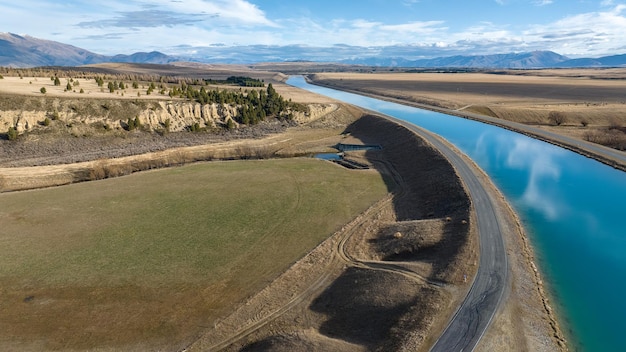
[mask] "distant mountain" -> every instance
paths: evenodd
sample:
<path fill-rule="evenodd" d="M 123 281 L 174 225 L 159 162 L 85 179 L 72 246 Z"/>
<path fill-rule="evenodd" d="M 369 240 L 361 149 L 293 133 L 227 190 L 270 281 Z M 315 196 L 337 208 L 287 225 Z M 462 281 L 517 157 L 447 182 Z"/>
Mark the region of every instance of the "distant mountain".
<path fill-rule="evenodd" d="M 137 53 L 130 55 L 117 55 L 112 57 L 98 54 L 74 46 L 53 41 L 40 39 L 29 36 L 22 36 L 11 33 L 0 33 L 0 66 L 11 67 L 61 66 L 76 66 L 106 62 L 117 62 L 150 63 L 161 64 L 176 61 L 178 60 L 158 52 L 144 53 Z"/>
<path fill-rule="evenodd" d="M 486 55 L 461 56 L 459 55 L 455 56 L 441 57 L 430 59 L 408 60 L 401 58 L 380 58 L 356 59 L 341 61 L 345 63 L 356 64 L 363 63 L 374 66 L 399 66 L 406 67 L 439 68 L 451 67 L 458 68 L 504 68 L 519 69 L 538 68 L 555 67 L 569 60 L 568 58 L 550 51 L 533 51 L 535 52 Z"/>
<path fill-rule="evenodd" d="M 588 67 L 622 67 L 626 66 L 626 54 L 622 55 L 616 55 L 597 58 L 587 58 L 573 59 L 565 61 L 556 66 L 557 67 L 567 68 Z"/>
<path fill-rule="evenodd" d="M 170 56 L 164 54 L 157 51 L 153 51 L 148 53 L 144 52 L 140 52 L 129 55 L 115 55 L 107 60 L 113 62 L 138 63 L 166 64 L 177 60 Z"/>
<path fill-rule="evenodd" d="M 10 33 L 0 33 L 0 66 L 22 67 L 45 66 L 76 66 L 85 64 L 96 63 L 105 61 L 105 56 L 96 54 L 86 50 L 69 45 L 47 40 L 40 39 L 28 36 L 21 36 Z"/>
<path fill-rule="evenodd" d="M 312 47 L 304 45 L 273 46 L 257 45 L 231 47 L 223 46 L 197 47 L 181 46 L 175 49 L 183 52 L 188 51 L 195 54 L 185 57 L 174 57 L 158 52 L 141 52 L 128 55 L 105 56 L 67 44 L 9 33 L 0 33 L 0 66 L 19 67 L 52 66 L 76 66 L 106 62 L 119 62 L 165 64 L 177 61 L 192 61 L 206 63 L 221 63 L 248 64 L 264 62 L 283 62 L 306 61 L 386 67 L 457 68 L 500 68 L 519 69 L 542 68 L 587 67 L 626 67 L 626 54 L 594 58 L 585 58 L 571 59 L 550 51 L 535 51 L 531 52 L 487 55 L 447 56 L 437 49 L 412 46 L 361 47 L 345 45 L 335 45 L 328 47 Z M 435 53 L 444 54 L 435 58 L 423 59 L 419 57 L 435 56 Z"/>
<path fill-rule="evenodd" d="M 518 53 L 489 55 L 467 56 L 459 56 L 447 57 L 429 60 L 419 60 L 410 66 L 429 67 L 451 67 L 484 68 L 507 68 L 516 69 L 553 67 L 563 62 L 568 60 L 568 58 L 550 51 L 535 51 L 528 53 Z"/>

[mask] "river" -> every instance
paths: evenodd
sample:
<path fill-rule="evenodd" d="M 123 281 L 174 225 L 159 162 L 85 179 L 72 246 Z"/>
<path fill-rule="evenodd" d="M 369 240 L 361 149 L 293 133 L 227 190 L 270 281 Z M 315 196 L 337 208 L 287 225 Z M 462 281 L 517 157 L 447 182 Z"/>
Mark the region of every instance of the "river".
<path fill-rule="evenodd" d="M 518 214 L 537 256 L 537 263 L 558 312 L 559 321 L 567 336 L 570 349 L 584 351 L 623 351 L 626 344 L 626 224 L 626 173 L 570 151 L 511 131 L 475 121 L 308 84 L 303 77 L 290 77 L 288 84 L 410 122 L 437 134 L 449 141 L 476 162 L 490 177 Z"/>

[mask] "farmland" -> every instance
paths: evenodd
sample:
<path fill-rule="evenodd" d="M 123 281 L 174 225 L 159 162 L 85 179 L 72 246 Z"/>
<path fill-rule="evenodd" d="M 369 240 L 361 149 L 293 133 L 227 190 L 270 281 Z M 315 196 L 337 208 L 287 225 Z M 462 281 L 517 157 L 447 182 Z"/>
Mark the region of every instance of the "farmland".
<path fill-rule="evenodd" d="M 297 158 L 265 161 L 239 161 L 203 163 L 130 175 L 125 177 L 32 191 L 2 194 L 0 242 L 0 308 L 3 312 L 0 328 L 0 345 L 5 349 L 35 350 L 108 348 L 177 349 L 230 310 L 233 306 L 264 286 L 343 224 L 388 192 L 379 173 L 348 170 L 326 162 Z"/>

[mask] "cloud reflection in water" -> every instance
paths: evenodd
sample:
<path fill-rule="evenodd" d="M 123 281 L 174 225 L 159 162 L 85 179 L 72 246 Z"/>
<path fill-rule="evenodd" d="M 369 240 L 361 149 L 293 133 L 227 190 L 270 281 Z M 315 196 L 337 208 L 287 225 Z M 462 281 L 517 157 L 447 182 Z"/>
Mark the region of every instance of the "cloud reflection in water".
<path fill-rule="evenodd" d="M 506 134 L 508 135 L 498 137 L 501 148 L 499 157 L 505 158 L 507 167 L 519 170 L 526 170 L 528 173 L 525 187 L 521 196 L 521 203 L 540 212 L 549 220 L 556 220 L 566 207 L 566 205 L 558 194 L 556 184 L 560 181 L 561 171 L 557 160 L 565 151 L 548 144 L 531 139 L 525 136 Z"/>

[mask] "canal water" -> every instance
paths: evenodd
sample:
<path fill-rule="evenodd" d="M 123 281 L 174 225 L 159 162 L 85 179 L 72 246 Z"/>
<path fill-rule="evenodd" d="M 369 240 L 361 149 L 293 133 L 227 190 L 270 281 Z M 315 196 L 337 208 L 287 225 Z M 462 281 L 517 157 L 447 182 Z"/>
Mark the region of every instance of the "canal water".
<path fill-rule="evenodd" d="M 583 351 L 626 351 L 626 173 L 562 148 L 507 130 L 479 122 L 307 84 L 303 77 L 290 77 L 288 84 L 411 122 L 441 136 L 456 146 L 471 158 L 487 173 L 519 215 L 537 255 L 537 262 L 557 309 L 561 326 L 567 333 L 571 349 Z"/>

